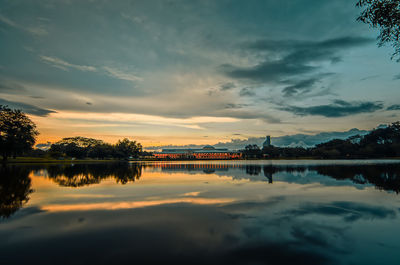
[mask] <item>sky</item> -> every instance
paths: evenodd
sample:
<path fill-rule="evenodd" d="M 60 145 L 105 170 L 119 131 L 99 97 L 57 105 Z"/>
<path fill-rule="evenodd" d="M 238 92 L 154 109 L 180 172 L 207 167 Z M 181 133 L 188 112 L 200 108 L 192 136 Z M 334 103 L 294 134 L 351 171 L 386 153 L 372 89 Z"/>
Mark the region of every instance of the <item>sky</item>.
<path fill-rule="evenodd" d="M 379 32 L 356 20 L 361 10 L 355 6 L 356 0 L 265 0 L 261 1 L 201 0 L 130 1 L 80 0 L 0 0 L 0 105 L 23 109 L 37 125 L 39 132 L 38 143 L 53 142 L 65 137 L 78 136 L 92 137 L 113 143 L 125 137 L 139 141 L 145 146 L 208 144 L 268 135 L 275 137 L 294 134 L 313 134 L 332 131 L 346 131 L 354 128 L 369 130 L 379 125 L 400 120 L 400 64 L 390 58 L 393 50 L 390 46 L 378 47 L 376 39 Z"/>

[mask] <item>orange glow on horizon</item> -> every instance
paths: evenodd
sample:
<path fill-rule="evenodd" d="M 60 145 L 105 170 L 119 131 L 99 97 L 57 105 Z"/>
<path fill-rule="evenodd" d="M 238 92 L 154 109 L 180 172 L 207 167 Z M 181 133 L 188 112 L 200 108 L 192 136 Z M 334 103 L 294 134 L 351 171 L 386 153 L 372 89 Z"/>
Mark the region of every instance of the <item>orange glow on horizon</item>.
<path fill-rule="evenodd" d="M 202 126 L 210 123 L 231 124 L 240 122 L 240 120 L 227 117 L 203 117 L 181 118 L 172 118 L 150 115 L 123 113 L 98 113 L 84 112 L 58 111 L 45 117 L 32 115 L 28 115 L 37 126 L 39 133 L 36 143 L 41 144 L 49 142 L 53 143 L 67 137 L 74 137 L 79 136 L 98 139 L 113 144 L 119 140 L 125 138 L 139 142 L 145 147 L 153 146 L 182 145 L 194 144 L 205 145 L 212 145 L 222 142 L 228 142 L 233 138 L 239 138 L 244 139 L 244 137 L 233 136 L 224 132 L 211 132 Z"/>

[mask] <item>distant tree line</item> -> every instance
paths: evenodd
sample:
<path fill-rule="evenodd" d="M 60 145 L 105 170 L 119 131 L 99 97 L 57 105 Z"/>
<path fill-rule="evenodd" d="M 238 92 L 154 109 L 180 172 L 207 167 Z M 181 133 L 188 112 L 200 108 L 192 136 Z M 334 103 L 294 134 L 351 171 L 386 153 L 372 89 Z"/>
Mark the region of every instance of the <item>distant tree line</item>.
<path fill-rule="evenodd" d="M 247 159 L 272 158 L 301 158 L 336 159 L 379 158 L 400 157 L 400 122 L 396 122 L 384 128 L 378 128 L 363 136 L 353 136 L 344 140 L 336 139 L 323 143 L 317 145 L 311 148 L 295 147 L 280 147 L 270 146 L 261 148 L 256 145 L 247 145 L 244 150 L 241 150 L 243 157 Z"/>
<path fill-rule="evenodd" d="M 133 158 L 138 158 L 142 151 L 142 147 L 141 144 L 135 141 L 131 141 L 127 138 L 120 140 L 114 145 L 96 139 L 81 137 L 71 137 L 69 138 L 63 138 L 62 140 L 52 144 L 48 152 L 49 155 L 54 158 L 63 158 L 67 157 L 80 158 L 78 159 L 87 158 L 103 159 L 112 158 L 124 159 Z"/>
<path fill-rule="evenodd" d="M 0 105 L 0 155 L 5 162 L 9 157 L 21 156 L 36 157 L 43 157 L 50 156 L 54 158 L 85 158 L 104 159 L 115 158 L 120 159 L 137 158 L 141 155 L 148 155 L 148 153 L 142 151 L 142 145 L 135 141 L 131 141 L 127 138 L 120 140 L 114 145 L 96 139 L 81 137 L 75 137 L 65 138 L 51 145 L 50 149 L 46 151 L 38 149 L 33 149 L 38 133 L 35 123 L 31 121 L 27 115 L 20 110 L 15 109 L 11 109 L 6 106 Z"/>

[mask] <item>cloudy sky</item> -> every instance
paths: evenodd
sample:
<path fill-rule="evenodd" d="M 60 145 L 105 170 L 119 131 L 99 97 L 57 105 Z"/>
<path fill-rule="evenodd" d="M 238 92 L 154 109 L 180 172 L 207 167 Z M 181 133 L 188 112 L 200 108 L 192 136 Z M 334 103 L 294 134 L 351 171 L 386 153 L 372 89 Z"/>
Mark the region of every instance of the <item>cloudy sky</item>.
<path fill-rule="evenodd" d="M 326 131 L 343 131 L 351 128 L 370 129 L 380 124 L 400 120 L 400 64 L 390 59 L 393 50 L 389 47 L 376 47 L 377 31 L 355 20 L 360 11 L 355 6 L 356 0 L 265 0 L 261 1 L 201 0 L 130 1 L 78 0 L 37 1 L 0 0 L 0 104 L 23 109 L 37 123 L 40 133 L 39 142 L 53 141 L 70 136 L 88 136 L 114 142 L 123 136 L 138 140 L 146 146 L 173 144 L 206 143 L 211 144 L 236 138 L 258 137 L 268 134 L 275 136 L 299 133 L 316 133 Z"/>

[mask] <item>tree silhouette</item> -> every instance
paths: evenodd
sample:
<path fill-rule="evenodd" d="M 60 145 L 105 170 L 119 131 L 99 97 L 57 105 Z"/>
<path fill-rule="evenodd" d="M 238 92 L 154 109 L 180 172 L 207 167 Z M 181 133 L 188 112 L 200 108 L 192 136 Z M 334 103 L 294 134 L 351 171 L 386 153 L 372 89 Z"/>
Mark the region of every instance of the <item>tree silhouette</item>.
<path fill-rule="evenodd" d="M 358 7 L 365 8 L 360 15 L 357 20 L 368 24 L 374 28 L 380 28 L 380 33 L 378 37 L 380 47 L 386 43 L 391 43 L 395 50 L 392 57 L 393 58 L 400 55 L 400 0 L 359 0 L 357 4 Z M 400 62 L 400 57 L 396 60 Z"/>
<path fill-rule="evenodd" d="M 36 130 L 36 126 L 24 113 L 19 110 L 13 110 L 7 107 L 0 105 L 0 151 L 4 161 L 6 161 L 8 157 L 15 156 L 31 149 L 35 142 L 36 136 L 40 133 Z"/>
<path fill-rule="evenodd" d="M 74 137 L 64 138 L 56 143 L 51 145 L 49 152 L 50 156 L 57 158 L 65 156 L 69 157 L 84 158 L 88 157 L 93 158 L 115 158 L 124 159 L 135 158 L 139 157 L 140 153 L 142 152 L 142 148 L 141 144 L 135 141 L 131 141 L 126 138 L 117 142 L 117 144 L 113 145 L 104 142 L 100 140 L 90 138 L 80 137 Z"/>
<path fill-rule="evenodd" d="M 115 147 L 116 155 L 117 157 L 122 158 L 127 158 L 132 157 L 137 158 L 142 150 L 142 148 L 141 144 L 136 142 L 137 141 L 130 141 L 129 139 L 125 138 L 123 140 L 119 140 Z"/>

